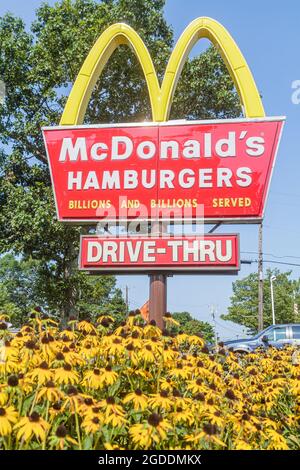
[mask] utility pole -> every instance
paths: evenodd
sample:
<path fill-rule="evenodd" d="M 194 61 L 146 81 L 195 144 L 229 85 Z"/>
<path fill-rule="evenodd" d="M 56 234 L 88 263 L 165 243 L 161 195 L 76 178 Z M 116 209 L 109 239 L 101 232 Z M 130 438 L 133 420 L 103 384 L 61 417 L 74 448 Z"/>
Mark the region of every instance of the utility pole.
<path fill-rule="evenodd" d="M 274 295 L 274 292 L 273 283 L 276 279 L 276 276 L 274 275 L 273 274 L 270 278 L 271 297 L 272 313 L 272 324 L 274 325 L 276 324 L 275 313 Z"/>
<path fill-rule="evenodd" d="M 215 312 L 215 306 L 213 305 L 211 305 L 211 313 L 213 321 L 214 329 L 215 345 L 216 349 L 218 348 L 218 344 L 217 331 L 216 325 Z"/>
<path fill-rule="evenodd" d="M 125 296 L 126 310 L 127 316 L 129 312 L 129 289 L 127 284 L 125 287 Z"/>
<path fill-rule="evenodd" d="M 263 320 L 263 226 L 262 221 L 259 225 L 259 232 L 258 255 L 258 331 L 262 331 L 264 327 Z"/>

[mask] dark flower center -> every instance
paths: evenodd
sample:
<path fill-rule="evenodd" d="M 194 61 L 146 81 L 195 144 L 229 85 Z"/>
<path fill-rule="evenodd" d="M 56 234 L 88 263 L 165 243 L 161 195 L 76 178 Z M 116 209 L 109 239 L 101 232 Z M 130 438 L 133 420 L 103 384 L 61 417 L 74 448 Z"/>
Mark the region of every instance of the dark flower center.
<path fill-rule="evenodd" d="M 71 371 L 71 365 L 69 364 L 65 364 L 63 367 L 65 371 Z"/>
<path fill-rule="evenodd" d="M 25 343 L 25 347 L 28 349 L 33 350 L 35 349 L 35 342 L 31 340 L 30 340 Z"/>
<path fill-rule="evenodd" d="M 105 370 L 108 372 L 112 371 L 112 367 L 108 365 L 108 366 L 105 367 Z"/>
<path fill-rule="evenodd" d="M 136 388 L 135 393 L 137 396 L 141 396 L 142 395 L 142 391 L 139 389 L 137 389 Z"/>
<path fill-rule="evenodd" d="M 107 397 L 106 400 L 107 404 L 114 404 L 115 402 L 115 401 L 114 397 Z"/>
<path fill-rule="evenodd" d="M 34 412 L 30 414 L 29 419 L 32 422 L 39 422 L 40 417 L 38 413 L 36 412 Z"/>
<path fill-rule="evenodd" d="M 168 397 L 168 392 L 164 390 L 162 390 L 160 394 L 161 397 L 166 398 Z"/>
<path fill-rule="evenodd" d="M 159 425 L 162 420 L 162 418 L 159 414 L 155 413 L 154 413 L 150 415 L 148 419 L 148 422 L 151 426 L 156 427 Z"/>
<path fill-rule="evenodd" d="M 18 377 L 16 375 L 13 375 L 9 376 L 7 381 L 8 385 L 12 387 L 16 387 L 18 385 L 19 381 Z"/>
<path fill-rule="evenodd" d="M 62 424 L 60 425 L 59 425 L 56 431 L 56 436 L 60 438 L 65 438 L 67 434 L 67 430 L 65 426 Z"/>
<path fill-rule="evenodd" d="M 94 417 L 92 420 L 93 423 L 95 424 L 99 424 L 99 418 L 98 417 Z"/>
<path fill-rule="evenodd" d="M 203 393 L 199 393 L 194 397 L 199 401 L 204 401 L 205 399 L 205 395 Z"/>
<path fill-rule="evenodd" d="M 1 407 L 0 410 L 0 416 L 5 416 L 6 412 L 4 408 Z"/>
<path fill-rule="evenodd" d="M 40 365 L 39 367 L 40 369 L 47 370 L 48 369 L 48 365 L 44 360 Z"/>
<path fill-rule="evenodd" d="M 47 388 L 54 388 L 55 386 L 54 382 L 50 380 L 51 381 L 47 381 L 45 385 Z"/>
<path fill-rule="evenodd" d="M 99 376 L 100 374 L 100 370 L 97 368 L 95 368 L 93 372 L 95 374 L 93 375 Z"/>
<path fill-rule="evenodd" d="M 53 409 L 57 411 L 59 411 L 61 408 L 61 404 L 58 402 L 57 402 L 53 404 Z"/>
<path fill-rule="evenodd" d="M 225 397 L 231 400 L 235 400 L 236 398 L 236 397 L 233 391 L 229 389 L 228 389 L 225 394 Z"/>
<path fill-rule="evenodd" d="M 58 352 L 56 355 L 56 359 L 60 361 L 63 361 L 64 359 L 64 354 L 62 352 Z"/>
<path fill-rule="evenodd" d="M 209 423 L 207 423 L 203 425 L 203 431 L 208 435 L 213 435 L 217 433 L 217 426 Z"/>
<path fill-rule="evenodd" d="M 72 386 L 70 386 L 69 388 L 68 386 L 67 392 L 68 396 L 72 396 L 77 395 L 78 391 L 76 387 Z"/>

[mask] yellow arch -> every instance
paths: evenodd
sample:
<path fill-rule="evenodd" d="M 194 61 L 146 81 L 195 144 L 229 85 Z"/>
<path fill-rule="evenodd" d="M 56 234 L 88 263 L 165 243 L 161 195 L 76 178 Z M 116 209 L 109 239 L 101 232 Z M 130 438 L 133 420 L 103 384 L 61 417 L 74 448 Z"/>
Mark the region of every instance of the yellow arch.
<path fill-rule="evenodd" d="M 173 96 L 183 66 L 192 48 L 199 39 L 204 37 L 210 40 L 215 46 L 219 47 L 221 54 L 232 77 L 244 108 L 245 117 L 264 117 L 264 111 L 259 93 L 249 67 L 237 45 L 226 29 L 218 22 L 210 18 L 202 17 L 191 22 L 180 37 L 170 57 L 161 88 L 160 89 L 154 66 L 147 48 L 138 34 L 128 25 L 121 23 L 114 24 L 105 30 L 98 39 L 88 55 L 77 77 L 67 101 L 60 123 L 62 125 L 74 125 L 82 123 L 93 88 L 104 67 L 114 50 L 121 44 L 126 44 L 132 47 L 143 69 L 149 93 L 153 120 L 158 122 L 167 120 L 169 115 Z"/>
<path fill-rule="evenodd" d="M 90 51 L 81 68 L 70 93 L 61 118 L 60 125 L 76 125 L 82 123 L 91 95 L 93 89 L 102 71 L 110 57 L 118 46 L 122 44 L 126 44 L 133 49 L 140 63 L 144 73 L 150 97 L 153 119 L 158 112 L 157 107 L 157 98 L 160 93 L 160 89 L 155 69 L 150 55 L 146 46 L 134 29 L 127 25 L 122 23 L 116 23 L 105 30 L 100 36 Z"/>
<path fill-rule="evenodd" d="M 185 62 L 191 50 L 198 40 L 202 38 L 207 38 L 218 48 L 230 74 L 233 80 L 241 101 L 244 107 L 244 112 L 246 117 L 262 117 L 265 115 L 261 99 L 251 72 L 243 55 L 234 40 L 226 29 L 218 22 L 210 18 L 204 17 L 200 17 L 191 22 L 184 31 L 180 37 L 172 53 L 167 66 L 162 86 L 161 94 L 163 98 L 163 105 L 161 108 L 161 113 L 158 120 L 163 121 L 167 120 L 169 115 L 172 100 L 178 80 Z"/>

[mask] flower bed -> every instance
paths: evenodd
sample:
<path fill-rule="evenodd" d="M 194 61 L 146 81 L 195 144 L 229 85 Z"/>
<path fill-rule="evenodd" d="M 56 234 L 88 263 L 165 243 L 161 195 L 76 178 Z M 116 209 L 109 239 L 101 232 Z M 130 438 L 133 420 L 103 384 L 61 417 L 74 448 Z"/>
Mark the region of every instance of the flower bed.
<path fill-rule="evenodd" d="M 39 313 L 15 335 L 10 334 L 0 319 L 0 336 L 3 340 L 0 350 L 0 449 L 295 449 L 300 447 L 299 415 L 300 407 L 300 365 L 292 362 L 292 347 L 280 351 L 271 349 L 242 356 L 220 350 L 218 354 L 210 354 L 201 338 L 184 334 L 172 336 L 153 325 L 143 325 L 139 315 L 131 315 L 123 326 L 113 329 L 112 317 L 100 317 L 96 325 L 86 321 L 70 321 L 66 329 L 60 330 L 53 320 L 41 317 Z M 166 318 L 167 323 L 172 322 L 172 318 Z"/>

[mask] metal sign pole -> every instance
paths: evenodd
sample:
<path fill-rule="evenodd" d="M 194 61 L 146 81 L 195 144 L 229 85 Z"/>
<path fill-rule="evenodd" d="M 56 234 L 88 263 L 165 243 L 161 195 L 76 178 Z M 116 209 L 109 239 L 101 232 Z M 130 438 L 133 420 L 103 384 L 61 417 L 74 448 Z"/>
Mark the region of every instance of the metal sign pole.
<path fill-rule="evenodd" d="M 163 317 L 167 310 L 167 274 L 150 274 L 149 291 L 149 321 L 154 320 L 159 328 L 164 329 L 164 324 Z M 158 222 L 151 223 L 151 235 L 160 236 L 167 233 L 167 229 L 166 225 L 162 222 L 156 221 Z"/>

